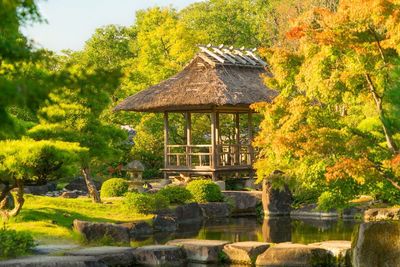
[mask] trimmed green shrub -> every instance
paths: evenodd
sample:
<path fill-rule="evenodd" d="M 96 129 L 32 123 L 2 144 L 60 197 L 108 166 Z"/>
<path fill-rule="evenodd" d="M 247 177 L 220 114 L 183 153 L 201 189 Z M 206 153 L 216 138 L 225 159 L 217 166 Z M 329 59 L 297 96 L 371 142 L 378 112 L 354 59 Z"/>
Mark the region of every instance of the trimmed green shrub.
<path fill-rule="evenodd" d="M 35 245 L 33 237 L 29 233 L 23 232 L 18 232 L 14 230 L 9 230 L 4 228 L 0 230 L 0 259 L 8 258 L 12 258 L 28 254 Z"/>
<path fill-rule="evenodd" d="M 162 195 L 168 198 L 169 202 L 172 204 L 183 204 L 192 199 L 193 199 L 193 197 L 190 191 L 183 187 L 177 186 L 171 185 L 173 186 L 169 186 L 165 187 L 158 192 L 158 194 Z"/>
<path fill-rule="evenodd" d="M 223 201 L 223 196 L 220 189 L 218 185 L 216 185 L 213 181 L 209 180 L 195 180 L 190 182 L 189 182 L 186 188 L 192 194 L 195 201 L 200 203 L 213 202 L 218 202 Z"/>
<path fill-rule="evenodd" d="M 169 204 L 168 198 L 160 194 L 137 193 L 131 192 L 133 193 L 127 193 L 125 197 L 125 204 L 127 208 L 136 212 L 137 213 L 145 214 L 149 214 L 153 213 L 158 210 L 168 208 Z"/>
<path fill-rule="evenodd" d="M 103 183 L 101 189 L 101 197 L 117 197 L 122 196 L 128 191 L 129 185 L 128 181 L 125 180 L 121 178 L 111 178 Z"/>

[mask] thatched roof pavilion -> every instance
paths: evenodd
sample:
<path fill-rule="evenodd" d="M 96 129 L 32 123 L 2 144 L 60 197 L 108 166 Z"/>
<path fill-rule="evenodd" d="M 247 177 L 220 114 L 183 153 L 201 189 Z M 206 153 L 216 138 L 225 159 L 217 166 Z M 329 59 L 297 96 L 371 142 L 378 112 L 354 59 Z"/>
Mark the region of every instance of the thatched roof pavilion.
<path fill-rule="evenodd" d="M 176 75 L 160 83 L 127 98 L 115 107 L 114 111 L 165 112 L 165 165 L 164 170 L 166 174 L 171 173 L 211 175 L 216 178 L 219 173 L 231 171 L 235 172 L 242 171 L 252 172 L 252 164 L 254 157 L 251 143 L 244 145 L 240 143 L 239 122 L 239 114 L 248 114 L 249 141 L 252 137 L 252 111 L 248 108 L 251 104 L 259 102 L 270 102 L 277 95 L 276 91 L 269 89 L 264 85 L 262 75 L 270 75 L 266 70 L 267 64 L 258 57 L 253 50 L 228 48 L 223 46 L 215 47 L 209 46 L 199 46 L 200 51 L 184 69 Z M 182 145 L 183 153 L 171 152 L 177 145 L 168 145 L 168 115 L 171 111 L 185 113 L 186 123 L 186 144 Z M 211 121 L 211 144 L 191 145 L 191 113 L 200 113 L 209 113 Z M 237 133 L 236 144 L 224 145 L 219 134 L 219 113 L 234 113 L 235 128 Z M 205 147 L 207 151 L 194 153 L 195 148 Z M 198 163 L 193 163 L 195 157 L 199 158 Z"/>

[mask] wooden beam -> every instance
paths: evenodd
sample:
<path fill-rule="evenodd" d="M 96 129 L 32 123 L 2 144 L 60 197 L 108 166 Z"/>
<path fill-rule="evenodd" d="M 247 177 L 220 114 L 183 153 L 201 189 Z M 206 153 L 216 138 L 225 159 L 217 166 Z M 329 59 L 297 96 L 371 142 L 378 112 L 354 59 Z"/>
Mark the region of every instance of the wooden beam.
<path fill-rule="evenodd" d="M 214 53 L 210 51 L 205 47 L 201 46 L 198 47 L 204 52 L 217 60 L 221 63 L 224 63 L 225 61 L 225 60 Z"/>
<path fill-rule="evenodd" d="M 219 167 L 220 165 L 220 154 L 221 136 L 220 127 L 220 123 L 219 116 L 220 114 L 217 110 L 216 115 L 216 125 L 215 129 L 216 141 L 216 167 Z"/>
<path fill-rule="evenodd" d="M 212 153 L 211 160 L 211 169 L 215 170 L 216 166 L 217 168 L 216 157 L 217 157 L 216 152 L 217 151 L 216 146 L 216 112 L 214 109 L 211 113 L 211 155 Z M 213 180 L 217 180 L 217 176 L 215 172 L 212 172 L 212 178 Z"/>
<path fill-rule="evenodd" d="M 248 128 L 249 150 L 250 162 L 248 164 L 252 165 L 254 160 L 254 150 L 252 145 L 253 135 L 253 119 L 252 112 L 249 112 L 248 115 Z"/>
<path fill-rule="evenodd" d="M 249 147 L 249 155 L 250 159 L 248 160 L 251 161 L 246 164 L 250 164 L 248 165 L 253 166 L 254 158 L 253 138 L 253 114 L 250 110 L 247 117 L 248 121 L 248 129 Z M 253 179 L 254 177 L 254 170 L 251 170 L 249 173 L 249 178 Z"/>
<path fill-rule="evenodd" d="M 239 113 L 236 113 L 234 114 L 235 118 L 235 134 L 236 144 L 235 163 L 238 165 L 240 165 L 240 120 Z"/>
<path fill-rule="evenodd" d="M 186 111 L 185 116 L 186 125 L 185 123 L 186 132 L 185 130 L 186 140 L 186 165 L 190 168 L 192 164 L 191 159 L 191 155 L 190 155 L 192 151 L 191 150 L 192 136 L 191 131 L 192 127 L 191 120 L 191 113 Z"/>
<path fill-rule="evenodd" d="M 168 147 L 169 131 L 168 116 L 168 112 L 164 112 L 164 167 L 166 170 L 169 164 L 168 155 Z M 167 178 L 166 175 L 163 177 Z M 166 174 L 165 172 L 164 174 Z"/>

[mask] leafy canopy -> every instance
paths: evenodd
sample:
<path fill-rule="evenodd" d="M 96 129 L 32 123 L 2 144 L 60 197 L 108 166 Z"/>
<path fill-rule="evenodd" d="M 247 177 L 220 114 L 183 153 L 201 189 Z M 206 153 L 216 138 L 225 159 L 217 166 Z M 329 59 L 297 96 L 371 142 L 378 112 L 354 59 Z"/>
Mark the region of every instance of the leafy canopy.
<path fill-rule="evenodd" d="M 398 74 L 399 64 L 398 26 L 400 17 L 398 11 L 400 7 L 397 1 L 376 0 L 362 1 L 345 1 L 340 1 L 336 12 L 323 8 L 316 8 L 303 14 L 296 21 L 286 37 L 299 43 L 295 48 L 276 47 L 261 50 L 268 56 L 274 76 L 266 81 L 270 87 L 278 89 L 281 93 L 271 105 L 257 105 L 257 109 L 264 114 L 265 118 L 261 125 L 262 130 L 254 144 L 261 149 L 260 157 L 255 165 L 260 180 L 266 178 L 276 169 L 284 171 L 286 175 L 296 179 L 299 185 L 297 189 L 308 191 L 316 196 L 325 190 L 340 190 L 323 196 L 348 194 L 354 195 L 366 189 L 359 185 L 355 190 L 347 190 L 350 184 L 341 184 L 340 180 L 352 179 L 361 185 L 383 179 L 397 186 L 397 179 L 392 163 L 397 161 L 400 123 L 398 114 L 400 99 Z"/>

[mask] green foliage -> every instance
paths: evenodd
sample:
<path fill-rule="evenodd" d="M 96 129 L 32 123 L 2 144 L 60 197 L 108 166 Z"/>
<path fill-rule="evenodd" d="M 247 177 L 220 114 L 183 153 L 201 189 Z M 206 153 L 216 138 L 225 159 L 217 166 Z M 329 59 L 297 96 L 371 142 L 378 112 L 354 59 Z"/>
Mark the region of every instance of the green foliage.
<path fill-rule="evenodd" d="M 135 127 L 136 133 L 134 140 L 134 145 L 131 152 L 132 156 L 137 159 L 144 163 L 145 169 L 143 174 L 144 178 L 152 178 L 160 176 L 161 174 L 160 170 L 163 166 L 163 121 L 159 114 L 145 114 L 139 124 Z"/>
<path fill-rule="evenodd" d="M 118 197 L 122 196 L 128 191 L 129 185 L 128 181 L 125 180 L 121 178 L 112 178 L 108 180 L 107 180 L 102 184 L 101 191 L 101 197 Z"/>
<path fill-rule="evenodd" d="M 317 202 L 319 210 L 328 211 L 337 207 L 342 206 L 345 204 L 345 203 L 341 197 L 340 194 L 336 194 L 335 192 L 328 191 L 324 191 L 319 197 Z"/>
<path fill-rule="evenodd" d="M 73 174 L 79 169 L 82 163 L 87 160 L 88 150 L 79 146 L 79 144 L 59 141 L 35 141 L 31 139 L 24 139 L 20 140 L 0 141 L 0 182 L 5 184 L 14 185 L 17 180 L 22 180 L 26 183 L 33 183 L 37 184 L 44 183 L 50 180 Z"/>
<path fill-rule="evenodd" d="M 183 187 L 179 186 L 175 186 L 171 185 L 163 188 L 156 193 L 164 196 L 167 197 L 170 203 L 173 204 L 183 204 L 193 199 L 191 192 L 187 189 Z"/>
<path fill-rule="evenodd" d="M 209 180 L 195 180 L 190 182 L 189 182 L 186 188 L 192 194 L 195 201 L 199 203 L 214 202 L 218 202 L 223 201 L 223 196 L 220 189 L 218 185 L 216 185 L 213 181 Z"/>
<path fill-rule="evenodd" d="M 341 210 L 351 205 L 350 201 L 361 192 L 362 188 L 353 180 L 349 179 L 350 180 L 339 180 L 330 183 L 328 188 L 326 188 L 326 191 L 322 192 L 318 198 L 317 202 L 319 210 L 329 211 L 327 210 L 336 209 Z"/>
<path fill-rule="evenodd" d="M 0 231 L 0 259 L 13 258 L 29 254 L 35 245 L 34 239 L 29 233 L 23 232 L 18 232 L 14 230 L 10 230 L 3 227 Z"/>
<path fill-rule="evenodd" d="M 125 197 L 125 201 L 124 202 L 127 209 L 135 211 L 136 213 L 145 214 L 150 214 L 155 212 L 155 211 L 167 208 L 169 206 L 169 202 L 167 197 L 161 194 L 135 193 L 127 193 Z"/>
<path fill-rule="evenodd" d="M 367 194 L 372 195 L 377 199 L 379 199 L 387 203 L 394 205 L 399 205 L 400 203 L 400 191 L 396 188 L 394 188 L 392 184 L 385 180 L 381 180 L 383 181 L 376 181 L 376 183 L 368 184 L 368 185 L 365 190 L 364 194 Z"/>

